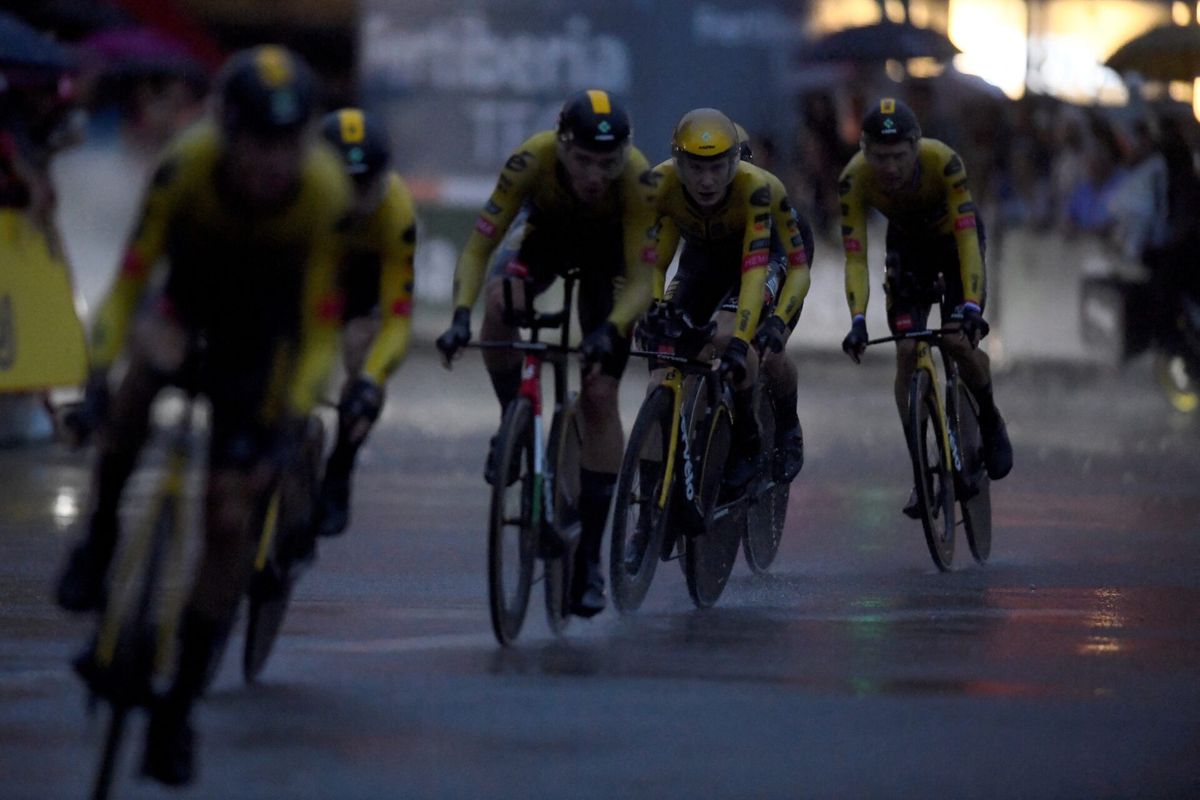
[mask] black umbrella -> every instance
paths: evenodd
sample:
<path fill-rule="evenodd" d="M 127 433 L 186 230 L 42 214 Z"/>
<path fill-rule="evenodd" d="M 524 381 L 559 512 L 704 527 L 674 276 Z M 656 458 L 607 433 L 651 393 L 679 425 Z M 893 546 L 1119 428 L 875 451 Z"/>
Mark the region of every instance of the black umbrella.
<path fill-rule="evenodd" d="M 1169 81 L 1176 80 L 1190 81 L 1200 75 L 1200 25 L 1168 25 L 1155 28 L 1129 41 L 1121 47 L 1106 61 L 1106 65 L 1119 72 L 1136 71 L 1149 80 Z"/>
<path fill-rule="evenodd" d="M 0 65 L 63 70 L 71 68 L 73 64 L 73 59 L 67 50 L 39 31 L 22 22 L 10 14 L 0 11 Z"/>
<path fill-rule="evenodd" d="M 845 61 L 874 63 L 891 59 L 902 60 L 913 58 L 929 57 L 942 61 L 947 60 L 961 52 L 947 37 L 933 29 L 917 27 L 908 22 L 902 23 L 882 22 L 877 24 L 845 29 L 826 36 L 803 48 L 800 53 L 801 61 Z"/>

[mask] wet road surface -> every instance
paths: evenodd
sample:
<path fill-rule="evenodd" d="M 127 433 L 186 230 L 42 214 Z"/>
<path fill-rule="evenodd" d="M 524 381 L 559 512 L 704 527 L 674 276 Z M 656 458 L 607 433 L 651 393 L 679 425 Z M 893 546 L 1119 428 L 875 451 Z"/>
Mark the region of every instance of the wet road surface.
<path fill-rule="evenodd" d="M 741 562 L 717 609 L 694 611 L 678 568 L 663 563 L 642 612 L 624 620 L 611 611 L 552 639 L 536 596 L 517 648 L 499 649 L 492 639 L 486 611 L 483 454 L 496 414 L 482 368 L 472 359 L 448 374 L 418 353 L 394 381 L 384 419 L 360 462 L 352 526 L 343 538 L 322 542 L 321 561 L 298 588 L 284 634 L 260 684 L 245 688 L 232 652 L 198 716 L 200 778 L 186 796 L 231 798 L 600 797 L 1186 797 L 1200 795 L 1200 424 L 1169 413 L 1142 363 L 1119 375 L 1069 368 L 1016 370 L 995 380 L 1018 456 L 1013 475 L 993 487 L 995 539 L 991 563 L 977 567 L 960 537 L 954 572 L 939 575 L 929 559 L 918 524 L 899 515 L 911 481 L 891 396 L 890 358 L 874 354 L 865 367 L 801 354 L 801 417 L 806 430 L 807 463 L 792 492 L 787 533 L 771 576 L 756 579 Z M 65 665 L 87 635 L 87 623 L 56 611 L 47 588 L 86 505 L 86 462 L 62 448 L 47 446 L 0 452 L 0 797 L 85 797 L 104 719 L 86 722 L 83 692 Z M 168 792 L 132 778 L 140 748 L 140 721 L 126 749 L 117 796 L 160 797 Z M 628 426 L 639 400 L 641 371 L 631 368 L 622 397 Z M 153 483 L 143 472 L 131 487 L 127 509 L 136 517 Z"/>

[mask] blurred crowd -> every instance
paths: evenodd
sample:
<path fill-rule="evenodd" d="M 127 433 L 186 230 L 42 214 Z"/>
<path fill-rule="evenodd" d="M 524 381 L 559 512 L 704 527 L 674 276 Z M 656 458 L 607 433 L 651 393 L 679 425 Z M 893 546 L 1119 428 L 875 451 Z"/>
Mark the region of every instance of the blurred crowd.
<path fill-rule="evenodd" d="M 1200 179 L 1197 172 L 1200 130 L 1189 106 L 1138 102 L 1122 108 L 1086 107 L 1031 93 L 1015 101 L 966 80 L 966 76 L 947 74 L 937 79 L 909 80 L 890 89 L 914 107 L 925 135 L 947 142 L 963 156 L 973 192 L 988 223 L 989 262 L 1003 246 L 1005 234 L 1018 228 L 1100 240 L 1111 255 L 1116 274 L 1187 282 L 1195 289 L 1196 274 L 1191 266 L 1200 241 Z M 797 203 L 829 241 L 838 242 L 839 208 L 837 185 L 839 172 L 858 148 L 857 121 L 873 95 L 847 87 L 843 91 L 817 90 L 800 96 L 791 164 L 774 166 L 789 174 Z"/>

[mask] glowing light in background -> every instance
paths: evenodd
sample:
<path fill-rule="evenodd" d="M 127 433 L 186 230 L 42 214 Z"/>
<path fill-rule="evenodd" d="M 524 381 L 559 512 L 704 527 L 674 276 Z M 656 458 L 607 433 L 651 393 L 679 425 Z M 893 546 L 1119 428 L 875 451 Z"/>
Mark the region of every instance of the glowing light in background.
<path fill-rule="evenodd" d="M 1177 25 L 1182 26 L 1188 25 L 1191 21 L 1191 10 L 1187 2 L 1182 2 L 1182 0 L 1176 0 L 1172 5 L 1171 13 L 1173 22 Z"/>
<path fill-rule="evenodd" d="M 78 496 L 75 489 L 68 487 L 61 487 L 54 500 L 52 511 L 56 526 L 60 529 L 66 529 L 74 523 L 79 514 Z"/>
<path fill-rule="evenodd" d="M 1027 32 L 1028 19 L 1025 4 L 1008 2 L 1004 0 L 951 0 L 949 6 L 949 38 L 964 52 L 955 58 L 955 66 L 962 72 L 977 75 L 1001 89 L 1010 97 L 1015 99 L 1024 95 L 1027 60 Z"/>
<path fill-rule="evenodd" d="M 1200 78 L 1195 78 L 1193 84 L 1192 103 L 1194 116 L 1198 120 L 1200 120 Z"/>

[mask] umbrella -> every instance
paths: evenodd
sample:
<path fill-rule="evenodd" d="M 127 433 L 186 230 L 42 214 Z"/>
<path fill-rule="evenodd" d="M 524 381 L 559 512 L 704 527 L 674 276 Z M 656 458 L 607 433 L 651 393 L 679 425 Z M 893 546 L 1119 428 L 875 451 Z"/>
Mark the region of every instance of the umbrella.
<path fill-rule="evenodd" d="M 0 65 L 35 68 L 63 71 L 70 69 L 74 62 L 68 51 L 45 35 L 8 13 L 0 12 Z"/>
<path fill-rule="evenodd" d="M 939 60 L 947 60 L 961 52 L 946 36 L 932 29 L 918 27 L 908 22 L 902 23 L 882 22 L 877 24 L 846 29 L 836 32 L 816 41 L 801 52 L 800 57 L 802 61 L 831 61 L 880 62 L 892 59 L 903 60 L 912 58 L 929 57 Z"/>
<path fill-rule="evenodd" d="M 1135 71 L 1150 80 L 1168 81 L 1177 80 L 1190 81 L 1200 75 L 1200 25 L 1168 25 L 1155 28 L 1131 40 L 1118 49 L 1106 62 L 1107 66 L 1121 73 Z"/>

